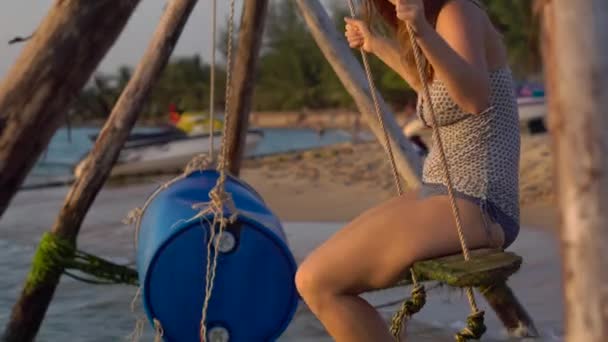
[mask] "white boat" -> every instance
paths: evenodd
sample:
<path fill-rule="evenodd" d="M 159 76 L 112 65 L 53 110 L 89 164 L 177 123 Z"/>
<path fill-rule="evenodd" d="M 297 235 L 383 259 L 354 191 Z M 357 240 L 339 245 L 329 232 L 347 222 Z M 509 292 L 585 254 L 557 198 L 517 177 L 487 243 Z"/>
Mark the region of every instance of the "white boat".
<path fill-rule="evenodd" d="M 111 176 L 121 176 L 179 172 L 183 170 L 187 163 L 194 157 L 199 154 L 208 152 L 211 141 L 209 133 L 193 134 L 188 134 L 175 130 L 170 130 L 165 132 L 153 133 L 140 133 L 131 135 L 122 150 L 116 163 L 111 172 Z M 246 135 L 244 155 L 251 153 L 263 138 L 263 131 L 256 129 L 250 129 Z M 219 153 L 221 146 L 221 132 L 214 132 L 214 153 Z M 81 173 L 82 161 L 74 169 L 75 176 Z"/>
<path fill-rule="evenodd" d="M 545 96 L 541 97 L 520 97 L 517 99 L 519 115 L 520 127 L 521 127 L 531 134 L 547 133 L 546 123 L 547 107 Z"/>
<path fill-rule="evenodd" d="M 545 97 L 518 97 L 517 100 L 519 112 L 520 121 L 525 122 L 536 119 L 542 119 L 546 116 L 547 112 L 546 102 Z"/>

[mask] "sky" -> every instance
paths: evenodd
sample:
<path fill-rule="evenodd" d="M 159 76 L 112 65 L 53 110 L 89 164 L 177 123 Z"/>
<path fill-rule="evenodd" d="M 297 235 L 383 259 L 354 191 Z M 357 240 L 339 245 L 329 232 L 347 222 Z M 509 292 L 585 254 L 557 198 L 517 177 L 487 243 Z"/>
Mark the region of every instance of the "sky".
<path fill-rule="evenodd" d="M 142 0 L 126 27 L 112 48 L 98 67 L 98 71 L 105 72 L 115 72 L 120 66 L 127 65 L 132 66 L 136 64 L 145 50 L 158 22 L 165 4 L 167 0 Z M 0 80 L 2 80 L 18 56 L 24 44 L 18 44 L 8 45 L 8 41 L 17 36 L 25 37 L 31 34 L 35 30 L 50 8 L 54 0 L 0 0 Z M 212 4 L 211 0 L 199 0 L 182 34 L 174 51 L 173 56 L 200 54 L 205 62 L 210 60 L 211 52 Z M 217 0 L 218 8 L 217 23 L 219 29 L 226 26 L 229 9 L 229 0 Z M 236 25 L 240 20 L 240 13 L 244 0 L 236 0 Z M 335 0 L 322 0 L 328 10 L 332 8 L 328 4 Z M 221 61 L 221 53 L 216 56 Z M 218 41 L 224 38 L 217 36 Z"/>
<path fill-rule="evenodd" d="M 18 44 L 8 45 L 8 41 L 17 36 L 28 36 L 34 31 L 51 7 L 53 0 L 0 0 L 0 80 L 4 77 L 18 56 L 24 44 Z M 121 65 L 135 65 L 145 50 L 145 49 L 162 13 L 163 8 L 167 0 L 142 0 L 122 34 L 97 69 L 103 72 L 113 72 Z M 210 0 L 200 0 L 196 6 L 185 27 L 181 37 L 174 51 L 174 55 L 187 55 L 200 54 L 204 60 L 210 61 L 211 51 L 211 11 L 212 6 Z M 230 3 L 226 0 L 218 0 L 218 29 L 225 26 Z M 243 0 L 236 0 L 237 15 L 239 15 Z"/>

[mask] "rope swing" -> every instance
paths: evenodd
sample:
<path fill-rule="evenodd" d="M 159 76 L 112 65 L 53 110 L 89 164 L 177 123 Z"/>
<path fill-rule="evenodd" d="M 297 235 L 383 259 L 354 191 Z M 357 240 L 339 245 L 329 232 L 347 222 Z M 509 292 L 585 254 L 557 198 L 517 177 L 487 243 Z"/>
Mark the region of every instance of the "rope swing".
<path fill-rule="evenodd" d="M 232 82 L 232 65 L 235 0 L 230 0 L 229 7 L 226 66 L 225 110 L 224 123 L 221 136 L 221 148 L 216 161 L 214 157 L 213 144 L 214 80 L 215 58 L 212 54 L 210 100 L 210 136 L 212 140 L 209 153 L 197 156 L 190 161 L 182 174 L 162 185 L 147 199 L 142 208 L 135 208 L 130 215 L 130 220 L 136 225 L 135 234 L 137 239 L 143 215 L 154 198 L 173 184 L 187 177 L 193 172 L 205 170 L 215 164 L 218 177 L 214 187 L 210 190 L 208 202 L 191 204 L 196 213 L 192 217 L 179 220 L 176 225 L 182 221 L 199 222 L 207 231 L 205 288 L 201 316 L 199 336 L 201 342 L 207 341 L 207 323 L 209 305 L 212 296 L 218 263 L 219 247 L 224 232 L 229 225 L 235 222 L 239 214 L 230 193 L 226 192 L 225 186 L 229 175 L 230 161 L 228 157 L 229 145 L 235 141 L 228 130 L 231 110 Z M 453 186 L 441 137 L 422 62 L 422 53 L 416 42 L 412 28 L 408 25 L 407 29 L 413 48 L 415 62 L 423 88 L 423 95 L 430 108 L 433 126 L 433 138 L 439 149 L 452 210 L 465 262 L 471 258 L 464 235 L 461 221 L 453 190 Z M 418 272 L 419 278 L 414 266 L 410 270 L 413 286 L 411 296 L 403 302 L 400 309 L 393 317 L 390 329 L 392 335 L 398 340 L 404 323 L 421 310 L 426 301 L 426 291 L 419 279 L 424 280 L 424 272 Z M 380 107 L 377 92 L 365 51 L 361 48 L 361 54 L 376 114 L 384 135 L 384 142 L 391 167 L 398 196 L 403 194 L 403 189 L 397 169 L 391 144 Z M 479 339 L 486 330 L 484 323 L 484 312 L 478 309 L 472 287 L 467 287 L 466 291 L 471 311 L 465 327 L 455 335 L 456 341 L 466 341 L 470 339 Z M 162 323 L 154 316 L 153 321 L 156 333 L 156 338 L 160 340 L 164 333 Z M 216 28 L 216 0 L 213 0 L 213 42 L 215 42 Z M 356 16 L 355 8 L 352 0 L 347 0 L 352 18 Z"/>
<path fill-rule="evenodd" d="M 433 136 L 435 143 L 439 149 L 446 183 L 448 190 L 448 195 L 460 242 L 462 251 L 465 261 L 471 260 L 453 190 L 452 178 L 450 174 L 446 156 L 437 122 L 436 116 L 422 62 L 422 53 L 415 39 L 414 32 L 408 23 L 407 28 L 409 38 L 413 49 L 416 66 L 423 88 L 423 95 L 426 102 L 429 106 L 432 120 Z M 393 316 L 390 329 L 395 339 L 400 340 L 400 335 L 403 324 L 422 308 L 426 300 L 426 295 L 424 286 L 418 283 L 415 272 L 411 268 L 411 274 L 413 286 L 411 297 L 404 301 L 399 311 Z M 395 181 L 397 193 L 400 197 L 403 192 L 388 134 L 385 126 L 377 97 L 375 84 L 373 80 L 366 53 L 361 46 L 360 50 L 376 114 L 384 134 L 386 149 Z M 466 326 L 454 336 L 457 342 L 462 342 L 471 339 L 479 339 L 486 330 L 484 322 L 484 311 L 480 311 L 477 305 L 473 291 L 471 287 L 467 287 L 466 292 L 472 313 L 468 316 Z M 347 0 L 352 18 L 356 18 L 356 11 L 352 0 Z"/>

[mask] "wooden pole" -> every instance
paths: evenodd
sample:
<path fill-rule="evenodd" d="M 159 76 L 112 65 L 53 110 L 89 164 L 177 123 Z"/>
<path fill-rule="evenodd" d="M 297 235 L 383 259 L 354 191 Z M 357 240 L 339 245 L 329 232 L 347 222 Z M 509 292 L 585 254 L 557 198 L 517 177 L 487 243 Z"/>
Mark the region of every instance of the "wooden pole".
<path fill-rule="evenodd" d="M 101 132 L 92 150 L 85 161 L 81 174 L 77 178 L 66 198 L 65 202 L 52 229 L 52 233 L 63 239 L 75 242 L 81 224 L 94 199 L 110 173 L 112 167 L 137 118 L 146 98 L 169 58 L 187 20 L 197 0 L 175 0 L 169 2 L 148 48 L 133 76 L 122 93 Z M 45 272 L 45 277 L 33 284 L 28 277 L 20 298 L 13 308 L 11 318 L 3 337 L 3 342 L 32 341 L 37 333 L 60 277 L 62 270 L 55 270 L 50 272 Z M 37 271 L 33 267 L 31 272 Z"/>
<path fill-rule="evenodd" d="M 333 22 L 328 16 L 322 4 L 317 0 L 295 0 L 313 36 L 322 52 L 331 65 L 346 89 L 352 96 L 357 106 L 369 125 L 373 133 L 384 147 L 384 134 L 377 117 L 365 73 L 344 39 L 343 35 L 337 31 Z M 384 115 L 384 121 L 394 153 L 398 171 L 411 188 L 419 186 L 422 172 L 422 160 L 403 134 L 392 113 L 379 94 L 378 95 L 382 114 Z"/>
<path fill-rule="evenodd" d="M 538 337 L 539 333 L 531 317 L 523 306 L 519 301 L 512 290 L 508 285 L 504 279 L 489 286 L 480 287 L 480 291 L 490 306 L 494 311 L 507 330 L 509 337 Z"/>
<path fill-rule="evenodd" d="M 63 122 L 68 105 L 73 101 L 121 32 L 140 0 L 103 0 L 91 1 L 69 0 L 56 0 L 51 9 L 0 86 L 0 190 L 0 216 L 4 213 L 14 195 L 58 128 Z"/>
<path fill-rule="evenodd" d="M 608 120 L 607 112 L 608 106 L 608 2 L 604 0 L 552 0 L 546 2 L 544 10 L 545 22 L 551 26 L 550 41 L 544 54 L 550 83 L 548 93 L 551 113 L 550 130 L 552 138 L 560 217 L 566 316 L 565 321 L 566 341 L 600 342 L 608 340 Z"/>
<path fill-rule="evenodd" d="M 230 116 L 226 134 L 227 138 L 231 139 L 228 143 L 227 157 L 229 164 L 229 172 L 237 177 L 240 171 L 241 163 L 244 153 L 244 149 L 247 131 L 249 126 L 249 115 L 251 107 L 251 101 L 255 80 L 255 71 L 262 39 L 268 4 L 268 0 L 256 0 L 254 1 L 245 1 L 241 20 L 237 54 L 233 63 L 231 87 L 232 95 L 231 103 L 226 114 Z"/>

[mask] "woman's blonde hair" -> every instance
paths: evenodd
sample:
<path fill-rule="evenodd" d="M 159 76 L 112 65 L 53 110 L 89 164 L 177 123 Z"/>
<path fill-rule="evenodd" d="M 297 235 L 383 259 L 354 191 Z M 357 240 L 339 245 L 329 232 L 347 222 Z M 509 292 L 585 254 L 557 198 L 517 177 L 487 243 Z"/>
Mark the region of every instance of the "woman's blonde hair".
<path fill-rule="evenodd" d="M 395 6 L 387 0 L 363 0 L 362 6 L 363 6 L 364 19 L 372 30 L 382 28 L 388 27 L 395 36 L 401 48 L 402 56 L 402 62 L 409 73 L 413 75 L 418 75 L 414 58 L 412 45 L 407 30 L 406 23 L 397 18 Z M 439 13 L 442 8 L 449 0 L 424 0 L 425 11 L 425 15 L 430 24 L 435 27 Z M 433 69 L 423 56 L 422 60 L 425 70 L 425 75 L 429 81 L 433 78 Z M 381 19 L 380 24 L 378 19 Z"/>

